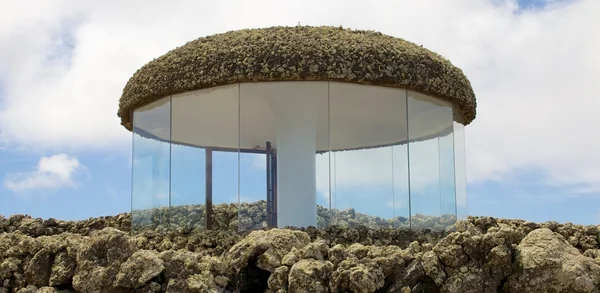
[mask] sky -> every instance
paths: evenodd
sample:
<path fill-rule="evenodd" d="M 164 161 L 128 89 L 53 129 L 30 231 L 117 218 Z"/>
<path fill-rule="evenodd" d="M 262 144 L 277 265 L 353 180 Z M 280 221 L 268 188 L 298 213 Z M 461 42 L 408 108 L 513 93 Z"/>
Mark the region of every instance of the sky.
<path fill-rule="evenodd" d="M 477 119 L 465 128 L 468 211 L 470 215 L 590 224 L 600 224 L 600 116 L 596 114 L 600 108 L 600 38 L 593 33 L 600 24 L 600 0 L 531 1 L 488 0 L 370 1 L 307 1 L 283 3 L 279 1 L 104 1 L 100 2 L 4 0 L 0 16 L 0 215 L 25 214 L 40 218 L 81 219 L 127 212 L 131 209 L 132 134 L 122 127 L 117 116 L 118 101 L 126 82 L 136 70 L 149 61 L 193 39 L 230 30 L 285 25 L 341 25 L 348 28 L 375 30 L 414 42 L 442 55 L 464 71 L 477 95 Z M 215 193 L 225 201 L 235 195 L 230 184 L 232 158 L 223 153 L 216 171 Z M 243 181 L 263 182 L 264 170 L 261 159 L 246 157 L 242 164 Z M 263 183 L 248 187 L 247 197 L 263 196 Z M 348 180 L 341 180 L 337 188 L 357 191 Z M 201 154 L 196 159 L 188 168 L 201 165 Z M 181 162 L 180 174 L 190 174 Z"/>

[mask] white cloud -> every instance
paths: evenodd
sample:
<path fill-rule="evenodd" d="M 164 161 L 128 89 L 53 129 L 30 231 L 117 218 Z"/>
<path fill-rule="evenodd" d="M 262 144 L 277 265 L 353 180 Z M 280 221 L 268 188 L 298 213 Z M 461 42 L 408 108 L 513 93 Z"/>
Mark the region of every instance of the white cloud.
<path fill-rule="evenodd" d="M 75 179 L 76 175 L 85 167 L 80 163 L 76 157 L 72 157 L 65 154 L 59 154 L 48 157 L 42 157 L 33 171 L 26 173 L 15 173 L 7 175 L 4 181 L 4 187 L 14 192 L 21 192 L 39 189 L 56 189 L 66 187 L 72 188 L 77 186 Z"/>
<path fill-rule="evenodd" d="M 16 0 L 7 3 L 0 13 L 0 79 L 4 94 L 0 101 L 0 144 L 50 149 L 121 149 L 129 144 L 130 136 L 120 125 L 116 114 L 119 96 L 127 80 L 141 65 L 173 48 L 198 37 L 233 29 L 279 25 L 342 25 L 346 27 L 376 30 L 412 41 L 444 55 L 468 75 L 478 97 L 478 118 L 466 128 L 468 179 L 474 183 L 490 180 L 505 181 L 520 170 L 540 169 L 545 172 L 547 184 L 573 187 L 575 192 L 600 193 L 600 156 L 596 155 L 600 142 L 598 133 L 600 101 L 600 77 L 596 74 L 600 68 L 600 39 L 589 32 L 599 26 L 600 0 L 548 1 L 547 8 L 518 12 L 516 1 L 459 0 L 455 1 L 383 1 L 367 2 L 355 0 L 285 2 L 277 1 L 214 1 L 209 4 L 201 1 L 149 2 L 140 0 L 91 2 L 71 1 L 35 2 L 36 9 L 31 9 L 32 2 Z M 72 43 L 73 51 L 65 50 Z"/>

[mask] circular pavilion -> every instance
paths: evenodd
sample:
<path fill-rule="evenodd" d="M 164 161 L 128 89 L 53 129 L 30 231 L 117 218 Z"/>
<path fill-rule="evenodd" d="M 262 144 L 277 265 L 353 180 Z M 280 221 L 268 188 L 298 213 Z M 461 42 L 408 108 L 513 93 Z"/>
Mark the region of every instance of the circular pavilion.
<path fill-rule="evenodd" d="M 170 51 L 140 68 L 127 83 L 120 98 L 118 114 L 124 127 L 133 132 L 132 203 L 132 228 L 134 232 L 146 229 L 193 228 L 250 230 L 266 227 L 353 226 L 444 229 L 466 215 L 466 195 L 464 127 L 474 120 L 476 113 L 476 99 L 470 83 L 461 70 L 439 55 L 411 42 L 376 32 L 330 27 L 297 26 L 239 30 L 200 38 Z"/>

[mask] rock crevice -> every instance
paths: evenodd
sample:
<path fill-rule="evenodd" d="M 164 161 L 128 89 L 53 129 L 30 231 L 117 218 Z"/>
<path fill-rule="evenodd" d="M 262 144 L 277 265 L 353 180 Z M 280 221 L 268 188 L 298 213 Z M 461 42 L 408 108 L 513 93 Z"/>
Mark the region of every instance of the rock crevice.
<path fill-rule="evenodd" d="M 264 229 L 241 234 L 230 231 L 177 231 L 166 233 L 148 231 L 132 236 L 127 231 L 128 214 L 76 222 L 34 219 L 24 216 L 0 217 L 0 292 L 99 292 L 366 292 L 600 292 L 600 235 L 597 226 L 584 226 L 551 222 L 541 223 L 483 217 L 471 217 L 456 224 L 454 231 L 435 233 L 424 231 L 409 231 L 375 228 L 332 227 L 325 229 Z"/>

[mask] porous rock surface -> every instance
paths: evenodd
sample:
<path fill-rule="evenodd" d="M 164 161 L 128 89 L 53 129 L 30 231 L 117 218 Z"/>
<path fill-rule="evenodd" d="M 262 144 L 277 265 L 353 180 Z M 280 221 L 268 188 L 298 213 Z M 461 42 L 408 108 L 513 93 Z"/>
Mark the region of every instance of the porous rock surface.
<path fill-rule="evenodd" d="M 134 236 L 129 235 L 130 215 L 122 215 L 72 222 L 35 219 L 19 214 L 8 218 L 0 216 L 0 292 L 313 292 L 600 292 L 600 265 L 599 226 L 584 226 L 552 222 L 540 223 L 485 217 L 471 217 L 456 224 L 455 231 L 447 232 L 411 231 L 376 228 L 331 227 L 324 229 L 266 229 L 243 233 L 226 230 L 216 231 L 173 231 L 166 233 L 147 231 Z"/>
<path fill-rule="evenodd" d="M 372 216 L 358 212 L 354 208 L 342 209 L 330 209 L 317 205 L 317 227 L 322 228 L 333 226 L 338 226 L 344 228 L 357 228 L 362 226 L 375 229 L 408 228 L 427 229 L 438 231 L 451 229 L 457 218 L 453 215 L 431 216 L 419 214 L 415 214 L 410 218 L 399 216 L 388 218 Z M 148 209 L 135 209 L 131 219 L 134 231 L 138 233 L 147 230 L 166 232 L 177 228 L 187 230 L 205 226 L 205 206 L 200 204 L 181 205 Z M 261 229 L 267 227 L 267 204 L 265 199 L 253 202 L 244 202 L 240 204 L 234 203 L 212 205 L 212 229 L 217 230 L 246 231 Z"/>
<path fill-rule="evenodd" d="M 189 42 L 151 61 L 136 71 L 126 85 L 119 101 L 118 115 L 126 129 L 132 130 L 131 111 L 168 96 L 185 92 L 244 82 L 299 81 L 333 81 L 408 89 L 444 99 L 455 105 L 455 120 L 467 125 L 476 117 L 476 100 L 471 84 L 462 71 L 440 55 L 408 41 L 373 31 L 345 29 L 341 27 L 321 26 L 315 27 L 309 26 L 279 27 L 237 30 L 200 38 Z"/>

